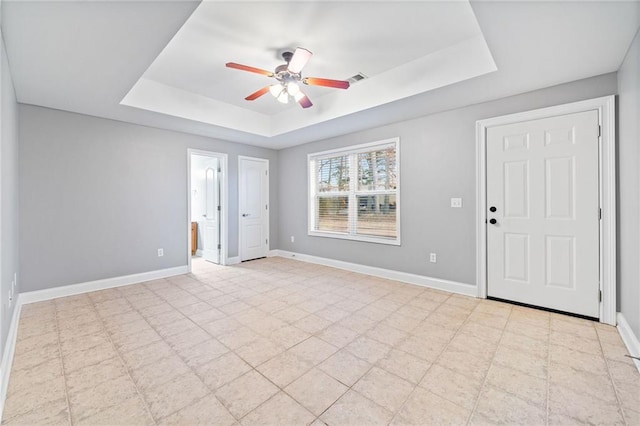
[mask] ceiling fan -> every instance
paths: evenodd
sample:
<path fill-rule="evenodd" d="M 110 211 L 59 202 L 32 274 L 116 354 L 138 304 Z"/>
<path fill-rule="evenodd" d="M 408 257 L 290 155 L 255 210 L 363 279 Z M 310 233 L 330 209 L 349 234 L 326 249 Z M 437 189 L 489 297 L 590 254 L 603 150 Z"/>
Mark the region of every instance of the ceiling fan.
<path fill-rule="evenodd" d="M 304 108 L 307 108 L 313 105 L 309 99 L 300 88 L 299 83 L 301 82 L 307 85 L 321 86 L 334 88 L 347 89 L 350 85 L 349 81 L 309 77 L 303 78 L 301 74 L 302 69 L 313 55 L 309 50 L 298 47 L 295 52 L 285 51 L 282 56 L 286 63 L 279 66 L 272 72 L 258 68 L 253 67 L 231 62 L 226 64 L 227 67 L 255 73 L 275 78 L 278 82 L 274 84 L 267 86 L 253 93 L 245 98 L 248 101 L 252 101 L 269 92 L 281 103 L 288 103 L 290 96 Z"/>

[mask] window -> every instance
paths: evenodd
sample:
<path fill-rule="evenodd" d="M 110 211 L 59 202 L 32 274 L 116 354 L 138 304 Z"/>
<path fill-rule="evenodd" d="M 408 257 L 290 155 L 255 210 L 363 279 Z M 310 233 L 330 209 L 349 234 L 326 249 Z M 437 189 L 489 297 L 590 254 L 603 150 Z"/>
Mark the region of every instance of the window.
<path fill-rule="evenodd" d="M 400 245 L 399 220 L 399 138 L 389 140 L 349 147 L 342 149 L 309 154 L 309 235 L 320 236 Z"/>

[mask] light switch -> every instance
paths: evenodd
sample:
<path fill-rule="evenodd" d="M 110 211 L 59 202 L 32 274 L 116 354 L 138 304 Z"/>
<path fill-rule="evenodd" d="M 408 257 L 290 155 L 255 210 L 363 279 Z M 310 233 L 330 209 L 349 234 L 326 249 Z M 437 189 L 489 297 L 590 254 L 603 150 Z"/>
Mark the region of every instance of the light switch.
<path fill-rule="evenodd" d="M 462 198 L 451 198 L 451 207 L 454 208 L 462 208 Z"/>

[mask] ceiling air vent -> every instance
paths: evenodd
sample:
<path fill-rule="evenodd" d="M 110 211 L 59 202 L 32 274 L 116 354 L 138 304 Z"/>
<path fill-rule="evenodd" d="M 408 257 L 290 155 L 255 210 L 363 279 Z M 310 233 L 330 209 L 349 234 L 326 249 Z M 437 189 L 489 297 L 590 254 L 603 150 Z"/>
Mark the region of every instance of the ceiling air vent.
<path fill-rule="evenodd" d="M 368 78 L 365 74 L 361 73 L 359 73 L 347 79 L 351 84 L 353 84 L 360 81 L 365 79 Z"/>

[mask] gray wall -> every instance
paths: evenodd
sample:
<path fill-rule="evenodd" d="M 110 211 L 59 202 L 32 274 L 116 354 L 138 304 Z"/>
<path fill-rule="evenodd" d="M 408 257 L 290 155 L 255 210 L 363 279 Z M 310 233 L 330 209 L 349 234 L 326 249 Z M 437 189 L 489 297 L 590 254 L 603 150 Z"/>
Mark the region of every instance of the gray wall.
<path fill-rule="evenodd" d="M 458 109 L 295 147 L 279 151 L 280 180 L 279 184 L 280 200 L 280 249 L 444 279 L 475 285 L 475 164 L 475 122 L 480 119 L 613 94 L 617 91 L 616 73 L 612 73 L 520 95 Z M 401 141 L 401 229 L 402 247 L 307 236 L 307 153 L 379 140 L 399 136 Z M 451 197 L 463 197 L 463 209 L 453 209 L 449 207 Z M 428 263 L 429 252 L 437 252 L 438 263 Z M 290 243 L 290 236 L 295 236 L 295 243 Z"/>
<path fill-rule="evenodd" d="M 638 122 L 640 118 L 640 32 L 636 36 L 618 73 L 618 171 L 619 175 L 618 184 L 619 215 L 618 228 L 618 264 L 619 298 L 618 308 L 628 321 L 636 336 L 640 336 L 640 210 L 639 206 L 640 194 L 640 128 Z"/>
<path fill-rule="evenodd" d="M 238 256 L 238 209 L 237 190 L 238 154 L 270 159 L 271 247 L 277 247 L 278 205 L 278 168 L 276 151 L 126 123 L 21 104 L 19 111 L 20 139 L 20 271 L 23 292 L 179 266 L 187 264 L 187 147 L 229 154 L 229 256 Z M 164 257 L 157 257 L 157 248 L 164 248 Z"/>
<path fill-rule="evenodd" d="M 0 298 L 2 305 L 1 309 L 0 354 L 3 352 L 15 303 L 8 309 L 8 294 L 11 289 L 14 273 L 18 272 L 18 130 L 18 121 L 16 97 L 5 51 L 4 41 L 0 34 L 0 49 L 1 53 L 0 74 L 1 79 L 0 86 L 0 125 L 1 129 L 0 136 L 0 242 Z M 18 277 L 18 282 L 15 292 L 16 296 L 20 291 L 20 277 Z"/>

